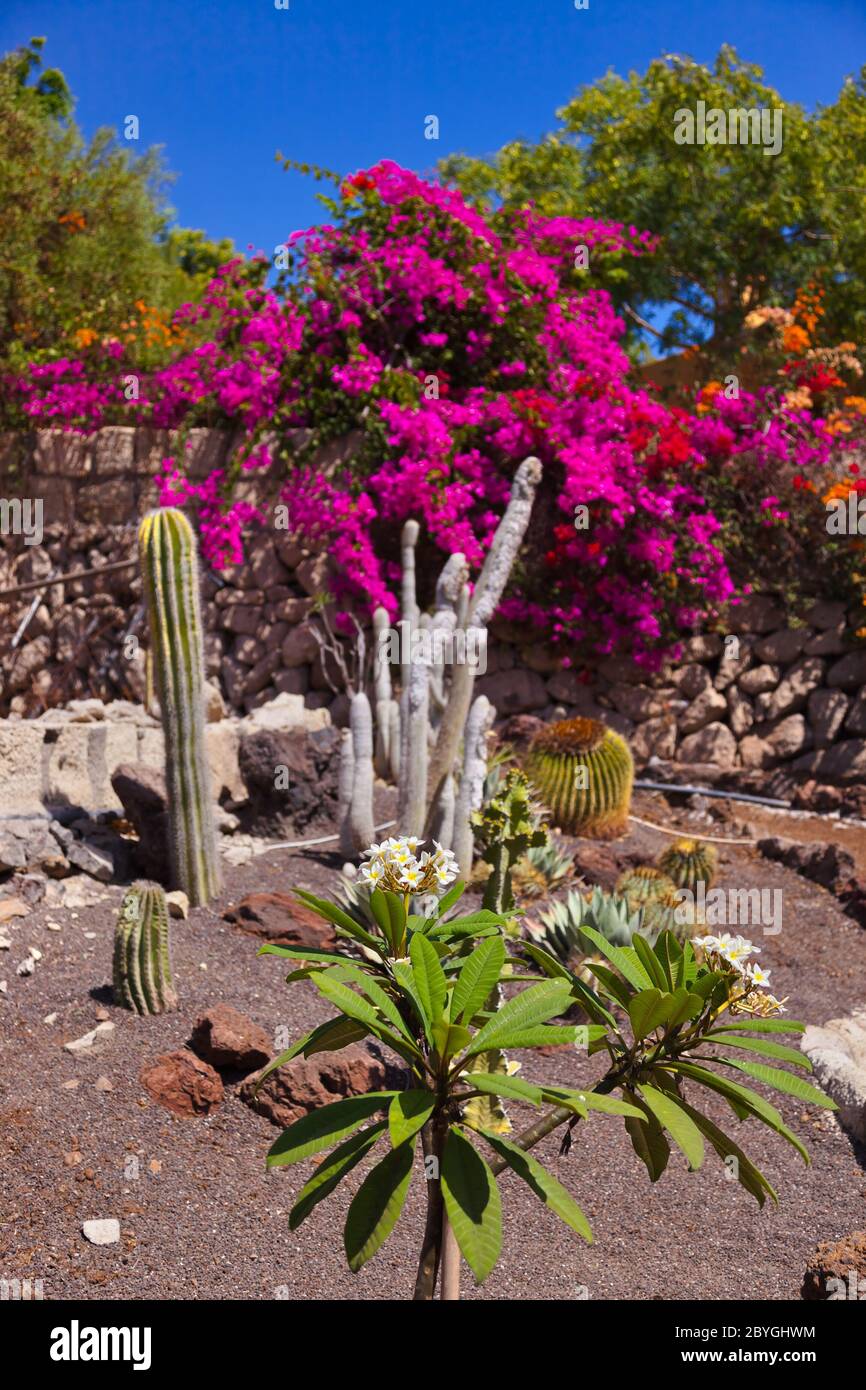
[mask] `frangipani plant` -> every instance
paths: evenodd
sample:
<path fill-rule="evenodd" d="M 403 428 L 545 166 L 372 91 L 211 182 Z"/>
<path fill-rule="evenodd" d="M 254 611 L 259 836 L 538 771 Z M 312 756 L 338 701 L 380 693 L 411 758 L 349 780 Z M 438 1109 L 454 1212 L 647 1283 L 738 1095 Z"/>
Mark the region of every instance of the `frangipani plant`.
<path fill-rule="evenodd" d="M 305 894 L 304 899 L 367 953 L 359 962 L 339 953 L 266 945 L 261 952 L 305 961 L 288 979 L 310 978 L 336 1016 L 306 1035 L 266 1067 L 260 1079 L 295 1056 L 340 1048 L 369 1035 L 403 1059 L 408 1085 L 334 1102 L 291 1124 L 269 1151 L 268 1166 L 281 1167 L 326 1154 L 297 1196 L 289 1221 L 295 1230 L 359 1163 L 380 1148 L 349 1206 L 343 1240 L 350 1269 L 357 1271 L 380 1250 L 402 1213 L 413 1175 L 426 1179 L 427 1213 L 420 1244 L 414 1298 L 432 1299 L 441 1270 L 442 1298 L 457 1298 L 460 1254 L 481 1284 L 497 1263 L 502 1241 L 502 1198 L 496 1177 L 509 1169 L 576 1233 L 591 1241 L 590 1225 L 575 1199 L 530 1151 L 548 1134 L 568 1124 L 561 1151 L 568 1152 L 571 1127 L 594 1111 L 620 1116 L 653 1182 L 662 1176 L 674 1145 L 693 1171 L 702 1165 L 705 1139 L 724 1161 L 735 1157 L 735 1175 L 760 1204 L 777 1193 L 739 1146 L 698 1109 L 701 1086 L 722 1095 L 740 1122 L 754 1117 L 808 1155 L 773 1105 L 729 1075 L 732 1069 L 812 1104 L 835 1107 L 809 1082 L 761 1059 L 811 1069 L 807 1058 L 763 1035 L 803 1029 L 778 1017 L 784 1006 L 766 992 L 766 975 L 748 962 L 755 949 L 739 939 L 703 939 L 702 956 L 664 932 L 654 947 L 638 936 L 630 947 L 615 947 L 589 928 L 587 934 L 603 959 L 590 964 L 598 986 L 593 990 L 541 947 L 526 942 L 522 947 L 548 978 L 521 975 L 501 933 L 508 919 L 488 911 L 444 922 L 462 888 L 454 884 L 428 915 L 410 914 L 394 862 L 408 847 L 405 840 L 371 848 L 370 862 L 384 857 L 390 864 L 372 893 L 380 933 L 367 932 L 333 905 Z M 475 1070 L 482 1055 L 534 1050 L 550 1044 L 572 1044 L 609 1057 L 609 1066 L 591 1088 L 553 1085 L 517 1077 L 514 1062 L 505 1071 Z M 470 1103 L 487 1097 L 528 1104 L 544 1113 L 514 1138 L 505 1138 L 476 1117 L 485 1111 Z M 588 1026 L 556 1024 L 577 1002 L 590 1020 Z M 728 1049 L 755 1055 L 756 1061 L 730 1057 Z M 510 998 L 500 994 L 503 985 L 519 986 Z M 398 885 L 379 888 L 386 876 Z"/>

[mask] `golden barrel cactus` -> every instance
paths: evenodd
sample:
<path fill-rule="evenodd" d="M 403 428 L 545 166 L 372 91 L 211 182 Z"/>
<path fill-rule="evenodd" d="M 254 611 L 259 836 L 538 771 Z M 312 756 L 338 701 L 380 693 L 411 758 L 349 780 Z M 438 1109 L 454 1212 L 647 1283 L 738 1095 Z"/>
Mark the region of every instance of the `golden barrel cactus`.
<path fill-rule="evenodd" d="M 578 717 L 548 724 L 534 736 L 525 755 L 525 768 L 549 811 L 553 823 L 566 833 L 599 839 L 614 839 L 627 832 L 634 772 L 632 755 L 625 740 L 601 722 L 588 718 Z"/>
<path fill-rule="evenodd" d="M 715 876 L 718 860 L 717 851 L 711 843 L 689 838 L 681 838 L 673 842 L 657 859 L 657 867 L 672 880 L 676 886 L 694 892 L 701 881 L 708 889 Z"/>

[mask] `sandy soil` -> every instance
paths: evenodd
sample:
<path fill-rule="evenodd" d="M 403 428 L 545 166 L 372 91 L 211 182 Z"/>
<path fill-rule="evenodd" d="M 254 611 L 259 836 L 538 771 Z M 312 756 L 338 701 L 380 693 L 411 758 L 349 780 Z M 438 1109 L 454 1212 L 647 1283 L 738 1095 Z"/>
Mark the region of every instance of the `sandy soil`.
<path fill-rule="evenodd" d="M 228 1084 L 226 1102 L 207 1119 L 178 1119 L 148 1098 L 139 1081 L 140 1068 L 160 1052 L 183 1046 L 199 1013 L 217 1001 L 230 1002 L 273 1033 L 285 1026 L 293 1037 L 329 1013 L 310 985 L 284 985 L 284 965 L 276 958 L 256 959 L 257 941 L 220 920 L 225 907 L 249 891 L 325 886 L 338 864 L 328 853 L 278 851 L 231 871 L 223 899 L 173 925 L 175 972 L 181 995 L 181 1011 L 148 1020 L 134 1017 L 110 1003 L 111 945 L 119 889 L 77 914 L 41 906 L 9 930 L 14 946 L 2 962 L 9 992 L 0 1002 L 0 1278 L 42 1278 L 45 1299 L 99 1298 L 128 1299 L 389 1299 L 411 1295 L 424 1186 L 417 1178 L 402 1218 L 384 1249 L 357 1277 L 347 1272 L 342 1253 L 342 1219 L 356 1181 L 351 1179 L 293 1235 L 286 1213 L 309 1168 L 266 1173 L 263 1157 L 279 1131 L 239 1101 L 236 1084 Z M 596 1239 L 589 1248 L 550 1215 L 515 1177 L 504 1178 L 505 1242 L 501 1262 L 480 1291 L 467 1275 L 465 1297 L 487 1299 L 615 1299 L 782 1299 L 798 1297 L 805 1262 L 817 1243 L 866 1226 L 865 1162 L 831 1116 L 775 1094 L 773 1100 L 807 1144 L 814 1162 L 807 1168 L 791 1148 L 753 1122 L 739 1130 L 729 1112 L 715 1111 L 780 1191 L 780 1205 L 759 1210 L 712 1154 L 696 1175 L 675 1155 L 661 1182 L 652 1187 L 618 1120 L 602 1116 L 579 1128 L 570 1157 L 558 1158 L 556 1135 L 538 1151 L 583 1205 Z M 822 1024 L 866 1000 L 866 933 L 843 915 L 828 893 L 748 849 L 722 847 L 721 884 L 783 889 L 784 930 L 762 940 L 762 958 L 793 1017 Z M 575 1084 L 588 1079 L 595 1066 L 569 1052 L 524 1061 L 526 1075 Z M 98 1008 L 106 1010 L 116 1029 L 101 1054 L 75 1059 L 61 1045 L 95 1026 Z M 83 1220 L 113 1216 L 121 1219 L 122 1243 L 104 1248 L 91 1247 L 80 1234 Z M 639 829 L 618 850 L 655 854 L 662 840 Z M 17 977 L 13 968 L 31 944 L 44 953 L 32 977 Z M 660 802 L 646 799 L 641 814 L 660 820 Z"/>

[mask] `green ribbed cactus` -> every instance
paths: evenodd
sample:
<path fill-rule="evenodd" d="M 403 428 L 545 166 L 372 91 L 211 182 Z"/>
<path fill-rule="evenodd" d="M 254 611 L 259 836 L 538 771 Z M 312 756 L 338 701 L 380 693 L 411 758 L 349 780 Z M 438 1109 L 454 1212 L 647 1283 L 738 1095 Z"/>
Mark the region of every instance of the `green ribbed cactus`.
<path fill-rule="evenodd" d="M 177 1008 L 177 995 L 174 988 L 170 960 L 168 907 L 164 890 L 160 886 L 137 882 L 128 890 L 123 899 L 115 931 L 113 970 L 113 986 L 115 1002 L 142 1015 L 157 1014 Z"/>
<path fill-rule="evenodd" d="M 550 812 L 553 823 L 566 833 L 599 839 L 613 839 L 627 831 L 634 771 L 633 760 L 626 741 L 599 721 L 579 717 L 550 724 L 535 735 L 526 754 L 526 770 Z"/>
<path fill-rule="evenodd" d="M 717 852 L 713 844 L 689 838 L 682 838 L 675 841 L 664 851 L 660 854 L 656 862 L 660 870 L 667 874 L 677 887 L 686 888 L 694 892 L 699 882 L 703 882 L 705 887 L 709 888 L 715 876 L 718 860 Z"/>
<path fill-rule="evenodd" d="M 139 529 L 139 553 L 149 620 L 151 650 L 163 725 L 169 809 L 171 866 L 173 883 L 187 893 L 192 905 L 204 904 L 220 891 L 220 875 L 209 776 L 204 740 L 204 681 L 203 632 L 200 613 L 197 550 L 194 533 L 182 512 L 167 508 L 146 514 Z"/>
<path fill-rule="evenodd" d="M 671 878 L 658 867 L 647 865 L 640 865 L 635 868 L 622 873 L 616 883 L 616 893 L 634 903 L 635 907 L 640 908 L 651 902 L 663 902 L 673 899 L 676 887 Z"/>
<path fill-rule="evenodd" d="M 510 771 L 497 795 L 470 818 L 480 845 L 482 858 L 492 866 L 484 891 L 483 907 L 498 913 L 509 912 L 514 906 L 511 876 L 514 864 L 531 849 L 543 847 L 548 841 L 547 831 L 539 825 L 532 806 L 526 777 L 520 772 Z"/>

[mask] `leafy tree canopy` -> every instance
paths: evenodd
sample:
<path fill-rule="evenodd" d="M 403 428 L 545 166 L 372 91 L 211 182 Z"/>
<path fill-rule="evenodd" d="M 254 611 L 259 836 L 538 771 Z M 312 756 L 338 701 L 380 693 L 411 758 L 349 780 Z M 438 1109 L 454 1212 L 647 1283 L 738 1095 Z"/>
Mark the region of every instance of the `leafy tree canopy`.
<path fill-rule="evenodd" d="M 639 338 L 659 352 L 701 344 L 709 358 L 729 362 L 742 343 L 745 315 L 763 304 L 791 304 L 798 287 L 817 281 L 825 288 L 825 329 L 842 337 L 866 338 L 866 68 L 845 82 L 837 102 L 812 114 L 785 100 L 764 79 L 761 67 L 742 61 L 733 48 L 724 46 L 711 68 L 679 55 L 666 55 L 625 78 L 613 72 L 577 93 L 558 113 L 561 125 L 538 144 L 511 141 L 489 160 L 456 155 L 443 162 L 442 173 L 478 203 L 521 207 L 532 201 L 547 215 L 599 215 L 649 230 L 662 238 L 657 254 L 618 267 L 618 282 L 608 286 Z M 701 100 L 707 112 L 763 108 L 782 112 L 782 148 L 772 155 L 759 143 L 676 143 L 677 111 L 695 110 Z M 671 311 L 663 328 L 658 327 L 660 305 Z"/>

